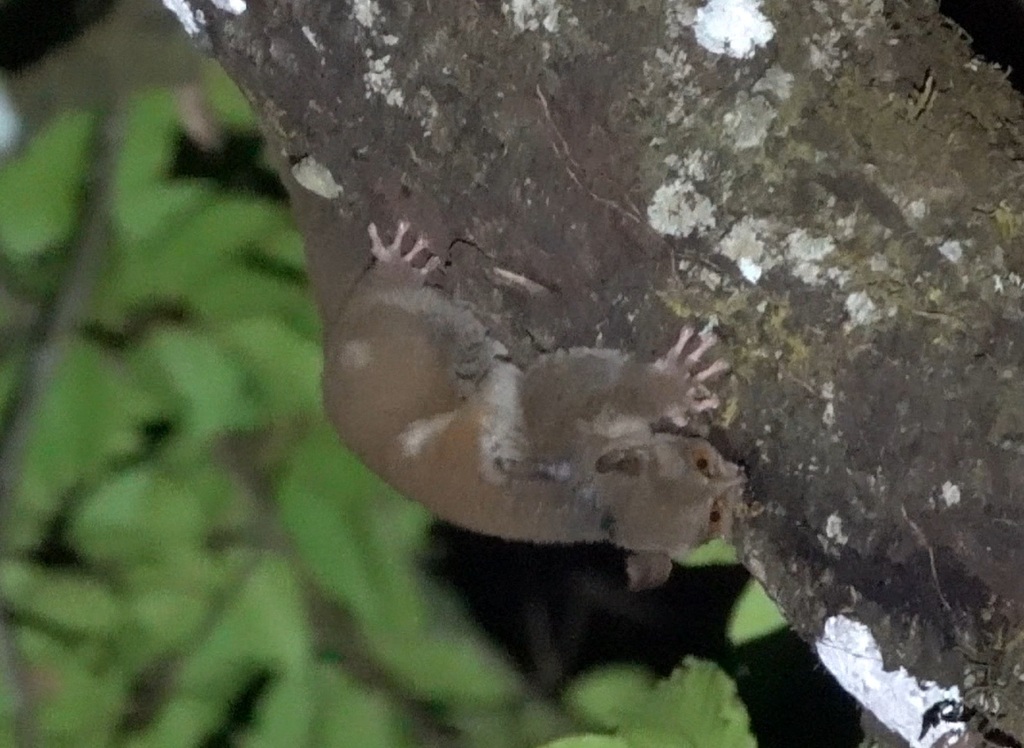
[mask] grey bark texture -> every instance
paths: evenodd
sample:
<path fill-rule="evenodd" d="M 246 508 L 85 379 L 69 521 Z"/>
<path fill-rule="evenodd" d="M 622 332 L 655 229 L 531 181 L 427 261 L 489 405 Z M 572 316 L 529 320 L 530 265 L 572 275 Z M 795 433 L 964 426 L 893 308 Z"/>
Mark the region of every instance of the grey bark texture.
<path fill-rule="evenodd" d="M 326 326 L 368 260 L 365 224 L 408 218 L 446 261 L 444 290 L 467 300 L 520 364 L 553 347 L 602 344 L 652 358 L 670 344 L 681 321 L 715 322 L 734 369 L 712 442 L 748 469 L 752 515 L 739 523 L 736 540 L 745 564 L 766 587 L 800 635 L 815 642 L 827 619 L 840 615 L 867 625 L 883 652 L 886 668 L 961 689 L 974 733 L 1024 742 L 1024 125 L 1022 100 L 996 68 L 972 59 L 967 40 L 927 2 L 866 0 L 768 1 L 761 10 L 774 27 L 772 39 L 741 58 L 738 45 L 715 54 L 696 32 L 697 0 L 430 2 L 254 0 L 237 16 L 200 1 L 204 41 L 253 103 L 285 176 L 306 243 L 312 288 Z"/>

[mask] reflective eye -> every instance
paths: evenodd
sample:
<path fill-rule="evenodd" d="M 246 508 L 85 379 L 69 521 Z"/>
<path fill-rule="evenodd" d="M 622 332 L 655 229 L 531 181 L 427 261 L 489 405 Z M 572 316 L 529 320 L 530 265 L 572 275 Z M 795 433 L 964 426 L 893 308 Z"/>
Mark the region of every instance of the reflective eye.
<path fill-rule="evenodd" d="M 707 450 L 700 449 L 695 452 L 693 462 L 694 468 L 701 473 L 710 478 L 711 460 Z"/>

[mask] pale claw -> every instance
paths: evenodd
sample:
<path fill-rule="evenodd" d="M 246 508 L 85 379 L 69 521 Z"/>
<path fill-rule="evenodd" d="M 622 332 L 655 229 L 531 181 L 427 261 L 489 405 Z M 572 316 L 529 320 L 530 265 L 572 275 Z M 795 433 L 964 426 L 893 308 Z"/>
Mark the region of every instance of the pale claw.
<path fill-rule="evenodd" d="M 719 338 L 715 334 L 701 335 L 696 333 L 692 327 L 686 326 L 681 330 L 677 340 L 670 350 L 656 362 L 655 366 L 661 370 L 667 370 L 680 365 L 680 359 L 685 348 L 690 341 L 696 337 L 698 342 L 697 347 L 684 358 L 684 365 L 687 370 L 693 371 L 704 354 L 711 348 L 718 343 Z M 702 382 L 728 370 L 729 364 L 723 359 L 719 359 L 701 371 L 696 371 L 691 378 L 696 382 Z"/>
<path fill-rule="evenodd" d="M 718 338 L 713 333 L 706 336 L 699 336 L 698 345 L 685 359 L 690 364 L 696 364 L 706 352 L 718 342 Z"/>
<path fill-rule="evenodd" d="M 719 359 L 705 369 L 694 374 L 693 379 L 697 382 L 703 382 L 729 370 L 730 366 L 724 359 Z"/>
<path fill-rule="evenodd" d="M 695 332 L 694 328 L 685 325 L 681 330 L 676 341 L 666 354 L 655 362 L 654 368 L 670 376 L 677 376 L 681 378 L 681 387 L 685 388 L 678 401 L 661 414 L 678 427 L 686 427 L 690 415 L 712 410 L 720 406 L 718 397 L 710 393 L 704 383 L 728 370 L 730 365 L 722 358 L 701 369 L 697 368 L 704 365 L 701 359 L 718 341 L 717 335 L 711 334 L 703 335 Z M 683 352 L 695 340 L 697 345 L 684 357 Z"/>
<path fill-rule="evenodd" d="M 677 361 L 686 345 L 693 336 L 695 331 L 690 326 L 683 327 L 676 342 L 673 346 L 658 362 L 666 365 Z"/>
<path fill-rule="evenodd" d="M 386 245 L 380 237 L 378 229 L 374 223 L 369 224 L 368 231 L 371 241 L 371 252 L 378 261 L 384 263 L 395 263 L 401 261 L 411 264 L 414 259 L 429 248 L 429 242 L 425 237 L 419 236 L 414 245 L 407 253 L 403 254 L 401 248 L 402 243 L 410 227 L 407 221 L 403 220 L 398 223 L 395 235 L 391 243 Z M 435 256 L 428 259 L 424 266 L 416 271 L 425 275 L 440 265 L 440 259 Z"/>

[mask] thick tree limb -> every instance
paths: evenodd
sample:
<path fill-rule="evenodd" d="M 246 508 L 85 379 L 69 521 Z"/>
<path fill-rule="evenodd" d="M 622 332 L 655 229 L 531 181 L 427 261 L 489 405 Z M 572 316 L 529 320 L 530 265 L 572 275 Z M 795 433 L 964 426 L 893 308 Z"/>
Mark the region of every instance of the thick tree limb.
<path fill-rule="evenodd" d="M 1024 145 L 1021 101 L 997 71 L 971 59 L 968 47 L 928 2 L 772 3 L 764 11 L 775 36 L 745 59 L 709 51 L 687 2 L 561 3 L 291 3 L 256 0 L 234 15 L 223 0 L 183 9 L 253 104 L 275 149 L 290 168 L 288 183 L 306 242 L 314 293 L 326 321 L 365 262 L 364 224 L 405 215 L 447 252 L 449 290 L 470 301 L 521 362 L 552 346 L 602 343 L 651 356 L 671 338 L 680 316 L 718 322 L 736 370 L 720 444 L 750 467 L 751 493 L 764 510 L 740 529 L 741 554 L 802 635 L 834 650 L 863 622 L 884 653 L 885 665 L 959 691 L 977 727 L 1024 741 L 1024 574 L 1024 280 Z M 911 709 L 910 728 L 879 715 L 908 740 L 936 696 L 928 691 Z M 849 651 L 845 666 L 855 679 L 863 653 Z"/>

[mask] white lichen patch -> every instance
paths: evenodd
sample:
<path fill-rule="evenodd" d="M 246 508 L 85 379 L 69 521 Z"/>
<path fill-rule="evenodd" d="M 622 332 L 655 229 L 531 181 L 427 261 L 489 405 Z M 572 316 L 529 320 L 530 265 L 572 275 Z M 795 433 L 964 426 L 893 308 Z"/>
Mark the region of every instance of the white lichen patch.
<path fill-rule="evenodd" d="M 657 231 L 662 234 L 675 237 L 686 237 L 696 232 L 700 233 L 716 226 L 715 208 L 708 198 L 696 191 L 692 183 L 682 178 L 678 178 L 659 187 L 651 199 L 647 212 L 649 224 Z"/>
<path fill-rule="evenodd" d="M 878 273 L 889 273 L 891 266 L 888 258 L 881 254 L 876 253 L 869 258 L 868 266 L 871 271 Z"/>
<path fill-rule="evenodd" d="M 841 545 L 845 545 L 849 539 L 843 528 L 842 518 L 837 514 L 833 513 L 826 519 L 825 531 L 826 537 L 830 540 Z"/>
<path fill-rule="evenodd" d="M 834 382 L 828 381 L 823 384 L 820 391 L 821 397 L 826 401 L 826 405 L 822 417 L 823 424 L 830 428 L 835 425 Z"/>
<path fill-rule="evenodd" d="M 198 34 L 202 25 L 202 15 L 192 9 L 187 0 L 163 0 L 163 5 L 174 13 L 185 30 L 190 36 L 194 36 Z"/>
<path fill-rule="evenodd" d="M 943 688 L 930 681 L 919 681 L 901 667 L 896 670 L 886 670 L 880 650 L 869 628 L 860 622 L 839 614 L 826 620 L 822 633 L 816 644 L 818 656 L 840 684 L 889 729 L 901 736 L 913 748 L 924 748 L 937 745 L 944 736 L 948 741 L 964 732 L 964 724 L 959 722 L 941 722 L 922 732 L 925 713 L 937 703 L 945 701 L 960 702 L 962 697 L 957 687 Z"/>
<path fill-rule="evenodd" d="M 291 167 L 291 174 L 301 186 L 313 193 L 328 199 L 336 198 L 343 194 L 343 188 L 336 181 L 330 171 L 311 156 L 306 156 Z"/>
<path fill-rule="evenodd" d="M 725 287 L 726 279 L 721 273 L 711 269 L 703 264 L 691 262 L 685 259 L 680 259 L 677 267 L 681 273 L 685 275 L 688 279 L 704 285 L 709 291 L 716 292 L 721 290 Z"/>
<path fill-rule="evenodd" d="M 911 201 L 904 206 L 901 206 L 904 216 L 911 222 L 918 223 L 926 217 L 928 213 L 928 207 L 926 202 L 921 199 L 916 199 Z"/>
<path fill-rule="evenodd" d="M 866 292 L 858 291 L 848 295 L 844 303 L 847 316 L 846 330 L 872 324 L 881 318 L 881 312 Z"/>
<path fill-rule="evenodd" d="M 665 5 L 665 28 L 667 37 L 674 40 L 680 38 L 694 23 L 696 19 L 696 10 L 689 0 L 666 0 Z"/>
<path fill-rule="evenodd" d="M 322 53 L 324 49 L 312 29 L 304 25 L 300 28 L 304 36 L 310 44 L 317 52 Z"/>
<path fill-rule="evenodd" d="M 963 245 L 960 241 L 954 240 L 948 240 L 939 245 L 938 250 L 941 255 L 954 264 L 959 263 L 963 256 Z"/>
<path fill-rule="evenodd" d="M 1011 272 L 1005 276 L 997 275 L 992 276 L 993 289 L 995 293 L 1002 295 L 1009 293 L 1015 293 L 1019 295 L 1021 291 L 1024 291 L 1024 281 L 1019 274 Z"/>
<path fill-rule="evenodd" d="M 840 50 L 840 43 L 842 36 L 839 31 L 833 29 L 827 32 L 813 34 L 808 45 L 809 64 L 811 68 L 820 71 L 827 80 L 831 81 L 835 72 L 839 69 L 843 61 L 843 55 Z"/>
<path fill-rule="evenodd" d="M 502 12 L 519 32 L 543 30 L 550 33 L 556 33 L 560 27 L 560 18 L 565 11 L 557 0 L 512 0 L 508 2 L 503 2 L 501 6 Z"/>
<path fill-rule="evenodd" d="M 760 0 L 710 0 L 705 6 L 697 11 L 694 26 L 696 41 L 703 47 L 714 54 L 723 54 L 737 58 L 747 58 L 753 55 L 756 48 L 764 45 L 773 38 L 776 29 L 762 12 Z"/>
<path fill-rule="evenodd" d="M 427 87 L 421 87 L 414 97 L 411 106 L 414 113 L 418 116 L 425 138 L 429 138 L 434 135 L 437 124 L 441 117 L 441 109 L 439 104 Z"/>
<path fill-rule="evenodd" d="M 382 15 L 380 6 L 377 0 L 354 0 L 352 13 L 355 19 L 360 25 L 369 30 L 374 29 Z"/>
<path fill-rule="evenodd" d="M 957 485 L 947 480 L 941 487 L 940 495 L 942 502 L 947 508 L 959 504 L 961 500 L 961 490 Z"/>
<path fill-rule="evenodd" d="M 682 158 L 675 154 L 671 154 L 664 159 L 664 163 L 680 175 L 698 182 L 707 180 L 713 173 L 713 165 L 709 154 L 702 149 L 698 148 L 689 152 Z"/>
<path fill-rule="evenodd" d="M 733 141 L 736 151 L 760 147 L 766 139 L 771 125 L 778 113 L 763 96 L 750 97 L 744 92 L 740 92 L 737 97 L 736 105 L 723 116 L 723 130 Z"/>
<path fill-rule="evenodd" d="M 851 240 L 856 236 L 857 218 L 856 211 L 843 216 L 837 217 L 834 222 L 835 229 L 834 234 L 841 240 Z"/>
<path fill-rule="evenodd" d="M 821 285 L 828 279 L 823 266 L 823 260 L 835 250 L 835 243 L 832 237 L 828 236 L 816 237 L 810 235 L 806 230 L 801 228 L 793 231 L 785 238 L 785 257 L 795 277 L 810 285 Z"/>
<path fill-rule="evenodd" d="M 780 103 L 788 100 L 791 94 L 795 78 L 793 74 L 787 72 L 778 65 L 772 65 L 765 73 L 752 87 L 752 93 L 764 93 L 773 97 Z"/>
<path fill-rule="evenodd" d="M 676 48 L 671 51 L 659 48 L 655 52 L 655 60 L 658 64 L 659 73 L 665 80 L 666 92 L 671 103 L 666 119 L 668 125 L 678 125 L 690 112 L 689 102 L 697 99 L 701 91 L 691 79 L 694 68 L 688 61 L 686 53 L 682 48 Z M 656 76 L 650 63 L 645 63 L 645 78 L 650 80 Z"/>
<path fill-rule="evenodd" d="M 813 236 L 805 229 L 796 229 L 781 238 L 779 229 L 768 221 L 747 216 L 735 224 L 719 242 L 718 251 L 735 262 L 746 280 L 756 285 L 765 272 L 775 267 L 784 267 L 797 279 L 809 285 L 818 286 L 830 282 L 842 288 L 849 284 L 852 278 L 850 271 L 828 265 L 825 261 L 836 249 L 836 239 L 831 236 Z M 860 325 L 881 316 L 880 312 L 865 294 L 855 295 L 848 302 L 848 309 Z"/>
<path fill-rule="evenodd" d="M 757 283 L 764 272 L 777 264 L 777 259 L 769 253 L 763 236 L 768 232 L 769 222 L 746 216 L 733 226 L 723 239 L 719 242 L 718 251 L 735 262 L 746 280 L 753 284 Z"/>
<path fill-rule="evenodd" d="M 366 98 L 371 98 L 376 95 L 382 97 L 388 105 L 401 108 L 405 104 L 404 94 L 398 86 L 393 72 L 390 66 L 391 54 L 376 58 L 371 50 L 366 50 L 367 64 L 367 70 L 364 74 L 363 78 L 366 89 Z"/>
<path fill-rule="evenodd" d="M 352 9 L 352 15 L 361 29 L 356 36 L 362 45 L 367 64 L 363 77 L 366 99 L 381 97 L 387 105 L 404 109 L 406 99 L 392 67 L 392 56 L 378 51 L 382 47 L 393 47 L 399 44 L 399 37 L 384 32 L 385 17 L 377 0 L 355 0 Z M 315 40 L 310 40 L 316 47 Z"/>
<path fill-rule="evenodd" d="M 870 32 L 882 26 L 884 7 L 883 0 L 852 0 L 845 4 L 840 15 L 840 20 L 849 32 L 856 38 L 860 39 L 865 37 Z"/>
<path fill-rule="evenodd" d="M 214 6 L 223 11 L 238 15 L 246 11 L 247 6 L 245 0 L 212 0 Z"/>

